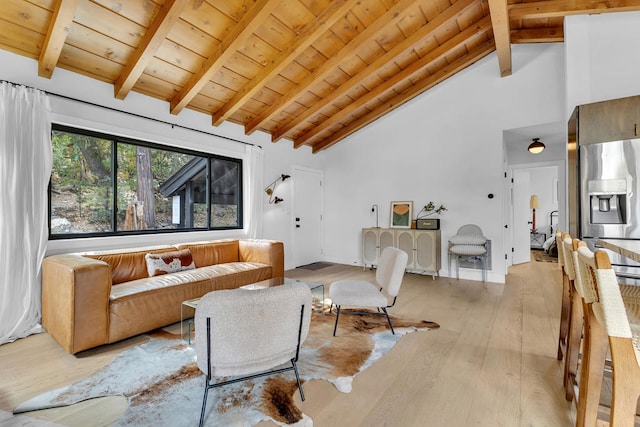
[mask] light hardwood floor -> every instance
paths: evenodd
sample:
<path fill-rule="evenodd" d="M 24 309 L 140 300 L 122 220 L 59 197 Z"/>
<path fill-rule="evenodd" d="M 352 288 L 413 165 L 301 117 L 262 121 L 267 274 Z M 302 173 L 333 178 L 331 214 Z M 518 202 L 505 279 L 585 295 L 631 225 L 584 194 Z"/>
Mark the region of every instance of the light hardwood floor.
<path fill-rule="evenodd" d="M 356 377 L 351 394 L 340 394 L 329 382 L 314 380 L 304 384 L 306 401 L 297 403 L 314 421 L 315 426 L 568 426 L 575 424 L 575 409 L 564 398 L 561 377 L 561 363 L 556 360 L 557 338 L 560 307 L 560 274 L 556 263 L 537 262 L 511 267 L 505 285 L 471 281 L 406 274 L 397 304 L 392 313 L 405 317 L 435 321 L 441 325 L 439 330 L 409 334 L 381 360 Z M 103 366 L 122 350 L 140 342 L 142 338 L 138 337 L 73 356 L 68 355 L 45 333 L 0 346 L 0 410 L 10 412 L 17 404 L 44 391 L 70 383 Z M 108 425 L 117 419 L 127 407 L 124 398 L 114 397 L 80 404 L 73 408 L 43 411 L 19 418 L 0 412 L 0 425 L 39 425 L 36 418 L 66 425 L 90 426 Z M 317 281 L 327 286 L 336 279 L 373 277 L 374 272 L 356 267 L 338 265 L 314 271 L 299 269 L 288 271 L 287 276 Z"/>

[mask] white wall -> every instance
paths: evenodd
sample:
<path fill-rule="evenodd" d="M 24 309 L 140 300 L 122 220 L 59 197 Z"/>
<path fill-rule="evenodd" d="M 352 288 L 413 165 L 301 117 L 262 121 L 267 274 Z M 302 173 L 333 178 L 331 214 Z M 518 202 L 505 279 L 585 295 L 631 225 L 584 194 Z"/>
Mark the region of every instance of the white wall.
<path fill-rule="evenodd" d="M 575 106 L 595 102 L 640 94 L 640 21 L 640 11 L 608 14 L 571 16 L 565 18 L 564 28 L 566 57 L 567 101 L 566 120 L 570 116 Z"/>
<path fill-rule="evenodd" d="M 441 216 L 443 273 L 446 274 L 446 241 L 465 223 L 477 223 L 493 244 L 493 268 L 489 280 L 503 283 L 505 274 L 503 239 L 503 130 L 564 120 L 564 52 L 561 44 L 513 45 L 513 76 L 501 79 L 495 54 L 491 55 L 328 150 L 325 155 L 325 227 L 327 231 L 325 252 L 328 260 L 359 265 L 361 258 L 361 228 L 375 226 L 375 216 L 371 214 L 371 204 L 379 204 L 381 226 L 389 225 L 389 203 L 394 200 L 412 200 L 417 210 L 429 201 L 445 204 L 449 210 Z M 480 271 L 461 271 L 461 277 L 480 279 Z"/>

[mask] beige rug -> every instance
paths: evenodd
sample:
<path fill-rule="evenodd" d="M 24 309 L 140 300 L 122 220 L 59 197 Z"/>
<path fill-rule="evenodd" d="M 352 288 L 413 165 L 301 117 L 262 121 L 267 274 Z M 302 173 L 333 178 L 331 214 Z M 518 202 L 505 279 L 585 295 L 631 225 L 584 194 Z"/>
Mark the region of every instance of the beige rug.
<path fill-rule="evenodd" d="M 129 400 L 129 408 L 116 425 L 189 426 L 198 424 L 205 379 L 195 363 L 195 350 L 175 335 L 163 329 L 150 334 L 147 342 L 122 353 L 110 364 L 95 374 L 68 387 L 46 393 L 18 406 L 13 413 L 20 413 L 53 407 L 66 406 L 88 399 L 105 396 L 122 395 Z M 397 334 L 390 333 L 384 316 L 341 316 L 337 337 L 332 336 L 335 316 L 314 314 L 310 333 L 301 350 L 298 366 L 303 382 L 313 379 L 322 379 L 332 382 L 340 392 L 350 393 L 353 378 L 391 350 L 404 334 L 420 330 L 436 329 L 440 326 L 432 322 L 407 320 L 391 317 Z M 294 373 L 286 373 L 214 389 L 209 392 L 206 420 L 207 426 L 254 425 L 262 420 L 271 420 L 281 425 L 313 425 L 312 420 L 295 405 L 293 397 L 297 390 Z"/>
<path fill-rule="evenodd" d="M 548 255 L 546 251 L 542 250 L 531 250 L 531 255 L 533 259 L 537 262 L 556 262 L 557 264 L 558 260 L 557 257 L 552 257 Z"/>

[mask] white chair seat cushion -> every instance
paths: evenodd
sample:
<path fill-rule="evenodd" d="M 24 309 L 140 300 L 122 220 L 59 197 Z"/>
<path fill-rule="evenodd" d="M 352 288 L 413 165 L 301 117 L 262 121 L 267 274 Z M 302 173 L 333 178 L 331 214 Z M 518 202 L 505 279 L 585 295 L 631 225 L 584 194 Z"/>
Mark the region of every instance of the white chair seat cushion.
<path fill-rule="evenodd" d="M 449 242 L 454 245 L 484 245 L 486 241 L 485 237 L 481 235 L 457 235 L 450 238 Z"/>
<path fill-rule="evenodd" d="M 380 292 L 379 288 L 371 283 L 365 281 L 345 280 L 341 280 L 332 283 L 329 290 L 330 296 L 332 303 L 341 306 L 377 307 L 385 307 L 388 303 L 387 298 Z"/>
<path fill-rule="evenodd" d="M 455 255 L 474 256 L 484 255 L 486 252 L 486 248 L 483 246 L 466 244 L 462 245 L 455 245 L 450 248 L 449 252 Z"/>

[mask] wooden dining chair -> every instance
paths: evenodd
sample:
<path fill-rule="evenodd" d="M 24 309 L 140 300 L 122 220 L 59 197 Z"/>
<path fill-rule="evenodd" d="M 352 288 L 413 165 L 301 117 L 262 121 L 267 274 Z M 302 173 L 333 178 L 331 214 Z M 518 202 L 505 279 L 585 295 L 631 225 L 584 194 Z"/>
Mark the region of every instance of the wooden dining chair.
<path fill-rule="evenodd" d="M 564 265 L 564 258 L 562 240 L 563 231 L 558 230 L 555 234 L 556 245 L 558 257 L 558 262 L 560 269 L 562 284 L 561 311 L 559 329 L 558 348 L 557 357 L 558 361 L 563 359 L 567 342 L 567 338 L 569 326 L 570 304 L 570 286 L 569 279 L 566 273 Z"/>
<path fill-rule="evenodd" d="M 615 274 L 611 267 L 607 254 L 602 251 L 593 252 L 584 244 L 580 244 L 574 252 L 575 263 L 578 280 L 575 281 L 575 288 L 582 297 L 584 327 L 581 364 L 577 386 L 578 390 L 575 396 L 577 410 L 576 419 L 576 426 L 595 426 L 598 418 L 598 412 L 608 346 L 608 336 L 602 322 L 597 320 L 595 313 L 600 305 L 600 297 L 597 290 L 597 281 L 604 280 L 617 284 Z"/>
<path fill-rule="evenodd" d="M 569 304 L 569 311 L 567 321 L 567 332 L 564 359 L 563 382 L 565 389 L 565 396 L 568 401 L 574 400 L 574 390 L 577 383 L 577 370 L 584 325 L 583 312 L 585 303 L 582 296 L 578 291 L 577 283 L 580 279 L 577 274 L 577 257 L 575 253 L 579 245 L 586 245 L 576 239 L 572 240 L 569 234 L 563 233 L 559 253 L 563 255 L 563 263 L 567 280 Z"/>
<path fill-rule="evenodd" d="M 603 251 L 598 250 L 594 254 L 587 248 L 579 248 L 578 253 L 580 268 L 588 278 L 587 285 L 592 285 L 597 296 L 597 300 L 592 305 L 593 323 L 590 336 L 589 358 L 598 358 L 592 362 L 592 368 L 585 372 L 584 377 L 598 376 L 602 375 L 602 369 L 597 369 L 600 364 L 600 339 L 608 340 L 611 356 L 611 362 L 613 374 L 612 385 L 612 397 L 610 417 L 610 427 L 631 427 L 635 425 L 637 407 L 640 394 L 640 350 L 634 346 L 633 336 L 620 288 L 614 271 L 611 266 L 608 255 Z M 595 399 L 595 394 L 589 397 Z M 606 355 L 606 343 L 604 352 Z"/>

